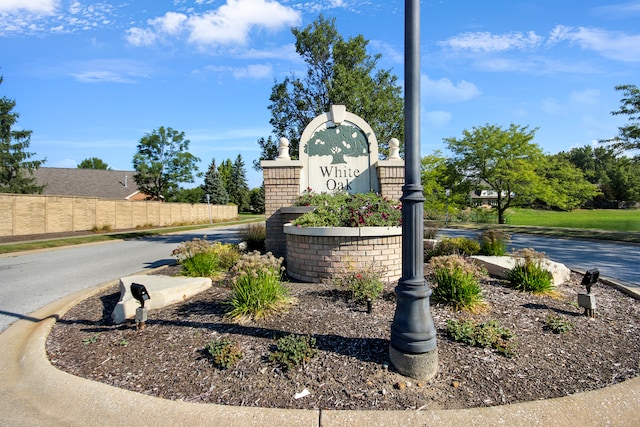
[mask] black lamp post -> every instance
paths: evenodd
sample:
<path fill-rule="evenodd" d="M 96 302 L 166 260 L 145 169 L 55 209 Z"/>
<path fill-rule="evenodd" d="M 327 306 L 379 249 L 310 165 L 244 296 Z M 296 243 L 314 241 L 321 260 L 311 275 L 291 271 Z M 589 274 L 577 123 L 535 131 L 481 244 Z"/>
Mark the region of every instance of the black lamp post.
<path fill-rule="evenodd" d="M 433 377 L 437 371 L 437 355 L 436 332 L 431 315 L 429 298 L 432 292 L 424 277 L 423 241 L 424 225 L 424 202 L 423 189 L 420 179 L 420 7 L 419 0 L 405 0 L 405 182 L 402 199 L 403 204 L 402 213 L 403 226 L 402 235 L 402 276 L 395 290 L 397 297 L 396 309 L 391 329 L 391 340 L 389 350 L 390 360 L 394 367 L 403 375 L 418 379 L 427 379 Z"/>

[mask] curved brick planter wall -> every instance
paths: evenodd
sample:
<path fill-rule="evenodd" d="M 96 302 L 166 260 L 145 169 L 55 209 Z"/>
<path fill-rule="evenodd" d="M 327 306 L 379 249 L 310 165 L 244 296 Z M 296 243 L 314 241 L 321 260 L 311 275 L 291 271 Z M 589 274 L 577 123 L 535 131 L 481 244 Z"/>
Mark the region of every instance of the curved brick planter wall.
<path fill-rule="evenodd" d="M 385 279 L 390 282 L 399 280 L 402 273 L 402 227 L 362 227 L 358 228 L 336 227 L 297 227 L 286 223 L 283 230 L 286 235 L 286 252 L 287 272 L 291 278 L 306 282 L 320 282 L 342 272 L 348 263 L 356 263 L 360 265 L 369 265 L 373 262 L 376 267 L 385 267 L 387 273 Z"/>

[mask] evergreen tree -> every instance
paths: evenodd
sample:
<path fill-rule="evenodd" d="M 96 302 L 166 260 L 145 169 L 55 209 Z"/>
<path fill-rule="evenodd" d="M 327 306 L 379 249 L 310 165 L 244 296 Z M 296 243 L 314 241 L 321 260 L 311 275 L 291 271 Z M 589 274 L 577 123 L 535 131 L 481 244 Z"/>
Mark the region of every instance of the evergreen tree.
<path fill-rule="evenodd" d="M 216 166 L 215 157 L 211 163 L 205 175 L 204 182 L 202 188 L 205 194 L 205 202 L 207 193 L 210 197 L 210 203 L 218 205 L 226 205 L 229 201 L 229 196 L 220 176 L 220 174 Z"/>
<path fill-rule="evenodd" d="M 250 210 L 252 213 L 261 214 L 265 213 L 265 193 L 264 184 L 258 188 L 254 188 L 250 190 L 249 198 Z"/>
<path fill-rule="evenodd" d="M 20 114 L 12 111 L 16 104 L 15 101 L 3 96 L 0 100 L 0 192 L 24 194 L 42 193 L 44 186 L 38 186 L 32 173 L 46 160 L 27 160 L 36 154 L 25 150 L 29 148 L 32 131 L 28 130 L 12 130 Z M 0 85 L 4 78 L 0 77 Z"/>
<path fill-rule="evenodd" d="M 238 155 L 231 168 L 231 174 L 228 187 L 226 187 L 229 194 L 230 201 L 238 206 L 239 211 L 249 211 L 249 190 L 246 178 L 246 172 L 244 162 L 241 155 Z"/>

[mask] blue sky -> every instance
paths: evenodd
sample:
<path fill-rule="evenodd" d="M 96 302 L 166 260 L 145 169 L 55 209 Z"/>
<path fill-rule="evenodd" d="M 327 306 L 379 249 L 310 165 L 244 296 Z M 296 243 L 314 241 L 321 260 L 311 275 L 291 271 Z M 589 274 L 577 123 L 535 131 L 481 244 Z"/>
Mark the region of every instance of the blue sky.
<path fill-rule="evenodd" d="M 346 37 L 361 34 L 370 41 L 370 53 L 382 53 L 381 65 L 403 78 L 404 1 L 331 0 L 327 1 L 278 0 L 130 0 L 126 1 L 60 0 L 0 0 L 0 73 L 4 78 L 0 95 L 17 100 L 18 128 L 33 130 L 30 150 L 49 167 L 74 167 L 85 158 L 99 157 L 114 169 L 129 170 L 140 138 L 162 125 L 185 132 L 192 153 L 201 158 L 200 170 L 205 171 L 213 157 L 217 163 L 241 154 L 246 164 L 250 188 L 262 184 L 261 173 L 253 170 L 252 163 L 260 155 L 257 139 L 270 136 L 268 100 L 273 83 L 294 72 L 301 76 L 305 67 L 295 52 L 291 26 L 306 26 L 321 14 L 337 19 L 338 30 Z M 637 84 L 640 65 L 640 1 L 553 0 L 427 1 L 421 3 L 422 95 L 421 155 L 445 148 L 442 138 L 462 136 L 462 130 L 491 123 L 507 128 L 511 123 L 538 129 L 535 140 L 546 153 L 557 153 L 615 136 L 626 118 L 609 114 L 620 106 L 621 93 L 613 89 L 618 84 Z"/>

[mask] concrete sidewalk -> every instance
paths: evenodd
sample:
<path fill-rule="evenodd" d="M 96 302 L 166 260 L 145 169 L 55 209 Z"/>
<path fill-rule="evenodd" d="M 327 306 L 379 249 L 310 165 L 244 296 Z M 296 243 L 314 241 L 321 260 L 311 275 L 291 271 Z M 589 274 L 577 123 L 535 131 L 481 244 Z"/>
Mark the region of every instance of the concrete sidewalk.
<path fill-rule="evenodd" d="M 483 408 L 458 410 L 386 411 L 351 411 L 295 410 L 238 407 L 170 401 L 125 390 L 73 376 L 58 370 L 49 363 L 45 353 L 46 338 L 55 321 L 73 306 L 114 282 L 110 282 L 76 293 L 49 305 L 16 322 L 0 335 L 0 425 L 5 426 L 195 426 L 203 425 L 244 426 L 302 425 L 307 426 L 478 426 L 638 426 L 640 422 L 640 377 L 599 390 L 554 399 Z"/>

